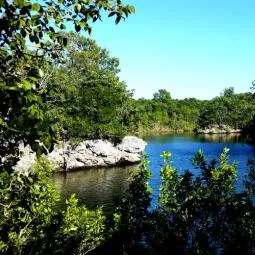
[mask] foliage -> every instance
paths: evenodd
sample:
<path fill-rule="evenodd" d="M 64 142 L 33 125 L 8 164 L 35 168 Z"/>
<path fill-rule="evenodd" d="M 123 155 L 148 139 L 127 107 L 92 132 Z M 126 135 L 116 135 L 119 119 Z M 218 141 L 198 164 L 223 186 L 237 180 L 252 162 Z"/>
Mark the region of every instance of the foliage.
<path fill-rule="evenodd" d="M 152 100 L 146 99 L 139 99 L 133 102 L 133 109 L 131 109 L 129 116 L 130 129 L 135 131 L 146 132 L 164 132 L 185 130 L 186 131 L 192 131 L 198 125 L 199 113 L 204 102 L 193 98 L 181 100 L 171 99 L 170 93 L 165 90 L 160 90 L 154 94 L 154 98 Z"/>
<path fill-rule="evenodd" d="M 132 107 L 129 108 L 129 117 L 126 123 L 129 127 L 129 130 L 134 132 L 137 131 L 142 133 L 151 132 L 157 133 L 158 132 L 183 131 L 192 131 L 198 128 L 207 128 L 213 125 L 226 126 L 233 128 L 245 130 L 246 129 L 252 130 L 252 125 L 255 114 L 255 104 L 254 95 L 250 93 L 235 94 L 233 88 L 229 88 L 225 89 L 221 96 L 208 100 L 199 100 L 194 98 L 180 99 L 172 99 L 170 94 L 167 90 L 161 89 L 155 93 L 153 99 L 140 99 L 132 101 Z"/>
<path fill-rule="evenodd" d="M 149 249 L 144 248 L 145 254 L 252 254 L 254 248 L 255 232 L 254 183 L 255 185 L 254 161 L 250 161 L 249 165 L 250 171 L 245 181 L 243 190 L 239 192 L 235 189 L 237 177 L 237 163 L 229 163 L 229 150 L 225 148 L 218 160 L 207 161 L 201 150 L 193 157 L 193 166 L 201 171 L 195 175 L 188 170 L 182 174 L 171 166 L 171 153 L 163 152 L 162 157 L 164 162 L 161 171 L 161 184 L 158 205 L 155 209 L 150 208 L 150 200 L 151 192 L 148 186 L 148 181 L 151 176 L 147 162 L 143 161 L 140 167 L 140 171 L 134 176 L 124 199 L 118 211 L 115 215 L 115 224 L 111 234 L 111 244 L 120 248 L 113 254 L 133 254 L 138 251 L 133 248 L 143 241 Z"/>
<path fill-rule="evenodd" d="M 29 144 L 38 156 L 51 150 L 56 142 L 56 119 L 46 110 L 49 106 L 48 99 L 52 92 L 47 85 L 49 75 L 41 69 L 49 70 L 51 66 L 59 65 L 61 56 L 65 58 L 65 48 L 68 42 L 65 32 L 68 26 L 72 31 L 85 31 L 90 33 L 92 24 L 106 14 L 110 17 L 114 16 L 116 24 L 135 11 L 133 6 L 123 4 L 121 0 L 116 1 L 108 0 L 90 1 L 54 0 L 50 1 L 2 0 L 0 4 L 0 94 L 1 99 L 0 118 L 0 244 L 1 254 L 63 254 L 65 250 L 84 254 L 95 248 L 103 240 L 104 220 L 101 210 L 89 211 L 84 207 L 77 207 L 77 200 L 72 196 L 68 202 L 67 209 L 62 214 L 55 211 L 58 200 L 58 195 L 50 183 L 50 168 L 45 162 L 40 162 L 27 172 L 17 172 L 12 169 L 19 157 L 19 152 L 18 148 L 20 144 Z M 63 246 L 63 236 L 66 242 Z"/>
<path fill-rule="evenodd" d="M 181 174 L 171 166 L 170 161 L 171 154 L 167 153 L 163 153 L 164 163 L 161 172 L 162 181 L 158 208 L 151 214 L 151 222 L 150 241 L 155 254 L 167 254 L 171 253 L 178 254 L 251 254 L 254 244 L 254 230 L 255 226 L 254 215 L 254 207 L 251 194 L 245 190 L 240 193 L 235 192 L 236 170 L 236 163 L 230 164 L 228 161 L 228 150 L 225 148 L 219 160 L 212 160 L 209 164 L 200 150 L 193 159 L 194 166 L 200 169 L 201 174 L 195 176 L 189 171 Z"/>
<path fill-rule="evenodd" d="M 126 192 L 127 195 L 124 197 L 114 216 L 114 226 L 112 230 L 113 234 L 113 239 L 115 240 L 114 245 L 118 244 L 123 249 L 127 251 L 133 248 L 133 247 L 143 236 L 144 231 L 147 227 L 148 221 L 148 210 L 150 206 L 151 199 L 150 196 L 152 192 L 148 184 L 148 181 L 151 177 L 151 173 L 148 167 L 148 161 L 145 156 L 140 165 L 138 172 L 134 173 L 130 181 L 128 190 Z"/>
<path fill-rule="evenodd" d="M 168 90 L 163 89 L 159 89 L 157 93 L 156 91 L 153 95 L 153 99 L 159 100 L 167 103 L 170 99 L 171 101 L 171 96 L 170 92 L 166 91 Z"/>
<path fill-rule="evenodd" d="M 48 82 L 51 92 L 48 98 L 48 103 L 46 110 L 50 115 L 54 115 L 58 120 L 59 128 L 67 130 L 69 137 L 98 137 L 104 135 L 122 135 L 126 132 L 125 123 L 125 110 L 127 102 L 130 97 L 130 93 L 127 89 L 125 84 L 119 80 L 118 74 L 119 70 L 119 60 L 115 58 L 110 57 L 108 52 L 97 45 L 95 41 L 68 33 L 69 45 L 66 52 L 66 57 L 67 61 L 61 66 L 54 67 Z"/>
<path fill-rule="evenodd" d="M 226 97 L 230 97 L 234 95 L 235 94 L 234 87 L 227 87 L 229 88 L 225 88 L 223 91 L 222 96 Z"/>
<path fill-rule="evenodd" d="M 117 24 L 123 18 L 134 12 L 134 7 L 129 5 L 124 5 L 121 0 L 115 1 L 91 1 L 93 0 L 84 1 L 80 0 L 76 1 L 57 0 L 36 2 L 37 1 L 10 1 L 4 0 L 0 2 L 1 23 L 0 30 L 0 94 L 2 105 L 0 112 L 0 172 L 6 165 L 9 170 L 11 165 L 15 164 L 15 160 L 18 152 L 17 147 L 20 142 L 31 145 L 38 154 L 48 152 L 44 148 L 52 149 L 53 145 L 56 141 L 55 132 L 55 122 L 43 111 L 43 107 L 46 97 L 49 93 L 43 81 L 44 75 L 41 69 L 33 65 L 35 59 L 41 58 L 46 55 L 48 61 L 60 57 L 61 50 L 67 46 L 67 38 L 62 32 L 66 32 L 66 27 L 69 26 L 71 30 L 91 32 L 92 22 L 100 20 L 103 13 L 108 13 L 109 17 L 114 16 Z M 6 161 L 6 155 L 14 155 L 10 157 Z"/>
<path fill-rule="evenodd" d="M 7 172 L 2 172 L 0 177 L 1 211 L 0 215 L 1 219 L 0 221 L 1 251 L 11 254 L 18 254 L 28 246 L 29 246 L 38 239 L 41 239 L 45 237 L 44 229 L 49 225 L 53 217 L 53 209 L 59 197 L 54 188 L 49 183 L 49 177 L 52 169 L 44 162 L 42 161 L 34 166 L 33 170 L 22 173 L 18 172 L 9 173 Z"/>
<path fill-rule="evenodd" d="M 255 137 L 255 114 L 253 114 L 253 118 L 252 119 L 248 124 L 248 125 L 245 126 L 244 131 L 254 143 Z M 255 83 L 253 80 L 251 90 L 252 93 L 251 96 L 251 102 L 254 102 L 255 96 Z"/>
<path fill-rule="evenodd" d="M 84 254 L 98 246 L 103 241 L 105 228 L 104 223 L 105 219 L 100 208 L 95 211 L 90 211 L 85 207 L 79 207 L 77 203 L 78 201 L 73 195 L 67 202 L 67 208 L 60 214 L 57 208 L 59 196 L 55 188 L 50 182 L 51 172 L 51 168 L 47 161 L 41 159 L 36 165 L 26 172 L 13 172 L 15 173 L 2 172 L 0 178 L 0 201 L 1 205 L 0 210 L 0 250 L 1 254 L 25 254 L 29 253 L 50 254 L 54 253 L 59 254 L 71 254 L 66 251 L 79 254 Z"/>
<path fill-rule="evenodd" d="M 207 127 L 214 124 L 223 125 L 227 125 L 233 128 L 238 128 L 243 129 L 251 123 L 255 113 L 255 101 L 254 101 L 251 93 L 246 93 L 242 94 L 237 94 L 230 96 L 225 96 L 217 97 L 208 102 L 205 107 L 201 109 L 199 119 L 199 127 Z"/>
<path fill-rule="evenodd" d="M 105 216 L 103 216 L 102 210 L 98 209 L 94 211 L 89 211 L 85 206 L 79 207 L 78 204 L 78 199 L 73 195 L 66 202 L 67 206 L 66 211 L 63 212 L 63 222 L 61 228 L 57 234 L 60 242 L 59 245 L 62 251 L 66 254 L 86 254 L 93 250 L 103 242 L 105 238 Z"/>
<path fill-rule="evenodd" d="M 3 0 L 1 3 L 1 7 L 0 12 L 2 13 L 1 28 L 1 38 L 0 36 L 1 47 L 7 52 L 13 51 L 20 56 L 24 55 L 27 45 L 27 41 L 38 47 L 39 53 L 50 53 L 52 57 L 56 57 L 56 50 L 62 49 L 62 47 L 67 45 L 67 39 L 61 33 L 61 31 L 65 31 L 67 26 L 71 26 L 71 30 L 75 29 L 77 33 L 82 29 L 87 32 L 91 33 L 91 23 L 101 19 L 102 12 L 108 13 L 110 17 L 114 16 L 116 17 L 115 22 L 118 23 L 122 18 L 127 17 L 135 11 L 133 6 L 127 5 L 123 5 L 122 1 L 101 0 L 97 1 L 87 0 L 88 1 L 57 0 L 37 2 L 21 0 L 23 1 L 11 1 Z"/>

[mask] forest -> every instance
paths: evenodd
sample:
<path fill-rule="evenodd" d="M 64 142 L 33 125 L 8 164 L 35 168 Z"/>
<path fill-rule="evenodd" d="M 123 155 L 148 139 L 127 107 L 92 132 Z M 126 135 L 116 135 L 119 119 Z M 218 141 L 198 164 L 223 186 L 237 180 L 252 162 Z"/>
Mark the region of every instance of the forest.
<path fill-rule="evenodd" d="M 251 135 L 254 125 L 255 103 L 254 84 L 249 92 L 242 94 L 235 94 L 232 87 L 226 88 L 218 97 L 204 102 L 193 98 L 180 100 L 173 99 L 168 91 L 161 89 L 155 92 L 152 99 L 134 99 L 133 93 L 119 77 L 119 59 L 110 56 L 107 50 L 98 46 L 96 42 L 81 35 L 82 31 L 90 34 L 94 23 L 106 14 L 118 24 L 135 12 L 135 8 L 118 0 L 90 1 L 73 1 L 57 0 L 51 1 L 1 0 L 0 5 L 0 96 L 1 100 L 0 119 L 0 254 L 135 254 L 137 245 L 146 239 L 147 247 L 146 254 L 225 254 L 253 254 L 255 247 L 255 211 L 254 207 L 255 181 L 254 161 L 250 161 L 249 168 L 250 172 L 244 181 L 243 190 L 237 192 L 234 187 L 237 180 L 237 165 L 228 162 L 229 152 L 225 148 L 219 159 L 208 162 L 202 151 L 193 156 L 193 164 L 201 173 L 196 178 L 189 170 L 182 174 L 171 165 L 171 153 L 162 152 L 161 186 L 158 206 L 152 210 L 150 206 L 151 192 L 148 182 L 151 176 L 146 155 L 140 166 L 140 170 L 134 173 L 125 196 L 111 216 L 107 218 L 101 208 L 90 210 L 84 205 L 80 205 L 75 194 L 66 200 L 66 207 L 59 211 L 58 204 L 60 196 L 51 181 L 52 169 L 45 156 L 65 136 L 71 139 L 123 136 L 127 134 L 169 131 L 190 131 L 213 124 L 224 125 L 245 130 Z M 37 163 L 28 171 L 18 172 L 13 169 L 20 156 L 19 147 L 21 143 L 28 145 L 37 153 Z"/>

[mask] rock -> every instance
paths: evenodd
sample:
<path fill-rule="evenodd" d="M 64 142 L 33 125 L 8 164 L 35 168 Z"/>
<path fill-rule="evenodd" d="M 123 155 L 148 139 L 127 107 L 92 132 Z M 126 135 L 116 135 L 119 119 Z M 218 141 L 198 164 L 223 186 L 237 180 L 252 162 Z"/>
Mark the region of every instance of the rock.
<path fill-rule="evenodd" d="M 36 153 L 33 152 L 30 146 L 23 147 L 25 146 L 22 143 L 19 147 L 20 155 L 20 159 L 17 163 L 17 165 L 13 168 L 17 171 L 20 172 L 25 170 L 26 171 L 34 165 L 36 161 Z"/>
<path fill-rule="evenodd" d="M 146 144 L 143 140 L 134 136 L 128 136 L 124 137 L 121 143 L 117 147 L 118 150 L 123 151 L 134 154 L 140 154 L 144 151 Z"/>
<path fill-rule="evenodd" d="M 135 163 L 139 163 L 141 159 L 141 158 L 140 154 L 124 153 L 122 153 L 122 156 L 120 162 L 124 165 Z"/>
<path fill-rule="evenodd" d="M 211 125 L 203 129 L 198 129 L 197 128 L 196 133 L 201 134 L 224 134 L 237 133 L 241 133 L 241 129 L 234 129 L 227 125 L 220 125 L 214 124 L 216 125 Z"/>
<path fill-rule="evenodd" d="M 94 155 L 103 157 L 107 157 L 116 154 L 118 150 L 113 146 L 113 144 L 108 141 L 102 140 L 89 140 L 91 141 L 86 141 L 86 146 Z"/>
<path fill-rule="evenodd" d="M 119 165 L 126 165 L 138 163 L 141 161 L 142 154 L 145 148 L 146 144 L 142 139 L 132 136 L 127 136 L 122 139 L 121 143 L 115 146 L 110 142 L 106 140 L 87 140 L 75 145 L 71 145 L 68 141 L 66 144 L 65 148 L 57 146 L 55 146 L 53 151 L 46 157 L 52 164 L 54 171 L 64 171 L 64 162 L 66 162 L 66 167 L 68 171 L 74 170 L 82 168 L 103 167 L 107 167 Z M 36 159 L 35 153 L 32 152 L 31 149 L 26 147 L 27 148 L 23 148 L 24 154 L 14 169 L 27 169 L 35 163 Z"/>

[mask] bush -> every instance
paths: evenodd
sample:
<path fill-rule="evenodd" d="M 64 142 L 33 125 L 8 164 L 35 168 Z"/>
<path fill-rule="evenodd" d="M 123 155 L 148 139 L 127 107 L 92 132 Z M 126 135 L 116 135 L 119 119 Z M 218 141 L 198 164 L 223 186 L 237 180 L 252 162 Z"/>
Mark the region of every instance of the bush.
<path fill-rule="evenodd" d="M 105 224 L 104 223 L 105 219 L 100 208 L 95 211 L 90 211 L 85 207 L 80 207 L 77 205 L 78 201 L 74 195 L 66 201 L 67 207 L 62 213 L 57 208 L 57 204 L 59 200 L 59 196 L 55 188 L 51 183 L 50 179 L 52 172 L 49 164 L 45 160 L 41 159 L 35 166 L 28 171 L 24 172 L 18 172 L 16 171 L 12 173 L 4 172 L 0 174 L 0 246 L 0 254 L 84 254 L 98 246 L 104 239 Z"/>
<path fill-rule="evenodd" d="M 246 189 L 239 193 L 235 191 L 236 175 L 236 163 L 230 164 L 228 160 L 228 149 L 224 149 L 219 160 L 214 160 L 208 163 L 201 151 L 198 152 L 193 159 L 194 166 L 200 169 L 201 173 L 196 177 L 189 171 L 181 174 L 171 166 L 170 161 L 171 153 L 163 153 L 164 163 L 161 172 L 162 183 L 158 207 L 151 214 L 150 224 L 151 228 L 149 237 L 152 248 L 156 254 L 251 254 L 255 244 L 254 242 L 255 238 L 254 234 L 255 222 L 254 205 L 252 201 L 252 194 Z M 251 184 L 251 180 L 247 180 L 247 184 Z"/>

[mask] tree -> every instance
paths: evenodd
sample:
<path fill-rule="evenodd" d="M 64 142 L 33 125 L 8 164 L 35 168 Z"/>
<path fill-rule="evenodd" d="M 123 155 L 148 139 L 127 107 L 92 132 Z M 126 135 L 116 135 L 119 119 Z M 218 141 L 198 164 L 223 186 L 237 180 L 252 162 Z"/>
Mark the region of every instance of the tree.
<path fill-rule="evenodd" d="M 17 147 L 20 142 L 31 145 L 34 150 L 39 154 L 53 148 L 53 144 L 56 142 L 54 121 L 53 121 L 45 115 L 42 109 L 46 96 L 49 92 L 42 82 L 44 75 L 38 66 L 33 66 L 34 58 L 41 58 L 46 55 L 49 60 L 60 57 L 63 52 L 62 49 L 67 46 L 67 38 L 62 32 L 69 26 L 78 32 L 81 31 L 91 32 L 91 23 L 101 19 L 102 14 L 106 12 L 110 17 L 115 16 L 115 22 L 118 23 L 130 14 L 134 12 L 134 7 L 129 5 L 125 5 L 120 1 L 101 0 L 97 1 L 88 0 L 88 1 L 57 0 L 37 2 L 21 0 L 22 1 L 12 1 L 2 0 L 0 11 L 2 15 L 0 22 L 0 94 L 2 106 L 0 112 L 0 170 L 3 170 L 4 165 L 8 165 L 8 170 L 14 164 L 18 153 Z"/>
<path fill-rule="evenodd" d="M 235 93 L 234 91 L 234 87 L 227 87 L 229 88 L 225 88 L 223 91 L 222 96 L 226 97 L 230 97 L 234 95 Z"/>
<path fill-rule="evenodd" d="M 253 93 L 255 92 L 255 81 L 253 81 L 252 84 L 251 88 L 250 88 Z"/>
<path fill-rule="evenodd" d="M 157 99 L 164 102 L 167 102 L 171 100 L 171 96 L 170 92 L 166 91 L 168 90 L 163 89 L 159 89 L 157 93 L 156 91 L 153 95 L 153 99 Z"/>
<path fill-rule="evenodd" d="M 93 1 L 93 0 L 84 1 L 80 0 L 76 1 L 70 0 L 57 0 L 37 2 L 31 1 L 11 1 L 3 0 L 1 3 L 1 8 L 0 12 L 3 14 L 1 19 L 0 44 L 2 49 L 6 52 L 15 52 L 19 57 L 24 55 L 26 53 L 27 45 L 27 41 L 28 39 L 33 46 L 37 46 L 38 50 L 35 55 L 47 53 L 55 57 L 56 50 L 60 50 L 67 45 L 67 40 L 61 33 L 61 31 L 65 31 L 67 26 L 71 26 L 72 30 L 76 29 L 76 32 L 83 30 L 89 33 L 91 32 L 91 23 L 101 19 L 103 12 L 107 12 L 109 17 L 115 16 L 116 25 L 122 19 L 135 11 L 134 7 L 129 5 L 123 5 L 121 0 L 116 1 L 106 0 Z"/>
<path fill-rule="evenodd" d="M 231 254 L 235 253 L 248 254 L 252 253 L 254 242 L 254 230 L 255 225 L 254 216 L 253 190 L 251 187 L 254 183 L 254 169 L 252 169 L 249 181 L 247 187 L 239 193 L 235 191 L 236 173 L 236 163 L 231 164 L 228 162 L 229 150 L 225 148 L 219 159 L 208 162 L 201 150 L 194 156 L 193 161 L 194 166 L 200 170 L 200 174 L 194 176 L 189 170 L 182 174 L 171 166 L 170 162 L 171 154 L 166 152 L 162 154 L 164 162 L 161 172 L 162 183 L 158 208 L 152 214 L 152 227 L 150 236 L 155 254 L 216 254 L 220 251 L 223 254 Z"/>
<path fill-rule="evenodd" d="M 66 51 L 66 57 L 67 61 L 59 67 L 55 67 L 49 80 L 49 86 L 53 93 L 49 97 L 49 104 L 47 107 L 50 112 L 55 111 L 54 115 L 59 117 L 59 123 L 64 129 L 68 130 L 69 136 L 74 137 L 97 137 L 103 135 L 119 135 L 124 134 L 126 128 L 122 125 L 124 120 L 124 112 L 127 101 L 130 97 L 130 93 L 127 89 L 125 84 L 119 80 L 118 74 L 119 72 L 119 60 L 115 58 L 110 57 L 108 52 L 97 45 L 95 41 L 71 34 L 68 34 L 69 45 Z"/>

